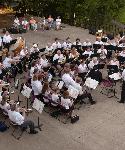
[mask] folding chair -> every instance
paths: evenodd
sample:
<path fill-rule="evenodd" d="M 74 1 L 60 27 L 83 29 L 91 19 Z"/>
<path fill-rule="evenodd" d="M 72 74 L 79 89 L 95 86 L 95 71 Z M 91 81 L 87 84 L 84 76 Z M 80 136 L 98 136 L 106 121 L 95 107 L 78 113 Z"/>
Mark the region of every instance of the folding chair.
<path fill-rule="evenodd" d="M 10 120 L 10 124 L 13 128 L 13 130 L 11 134 L 15 139 L 19 140 L 22 136 L 24 132 L 25 130 L 26 132 L 26 129 L 22 129 L 21 126 L 11 121 Z M 15 134 L 17 130 L 20 130 L 20 133 L 17 137 Z"/>

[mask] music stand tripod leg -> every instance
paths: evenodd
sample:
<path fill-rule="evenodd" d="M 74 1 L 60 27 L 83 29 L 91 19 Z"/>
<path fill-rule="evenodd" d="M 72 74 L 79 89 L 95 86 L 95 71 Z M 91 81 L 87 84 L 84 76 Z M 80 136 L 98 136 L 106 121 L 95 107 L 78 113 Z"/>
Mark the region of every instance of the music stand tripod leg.
<path fill-rule="evenodd" d="M 43 124 L 40 124 L 40 120 L 38 116 L 38 125 L 34 128 L 38 128 L 41 132 L 42 131 L 41 126 L 42 128 Z"/>

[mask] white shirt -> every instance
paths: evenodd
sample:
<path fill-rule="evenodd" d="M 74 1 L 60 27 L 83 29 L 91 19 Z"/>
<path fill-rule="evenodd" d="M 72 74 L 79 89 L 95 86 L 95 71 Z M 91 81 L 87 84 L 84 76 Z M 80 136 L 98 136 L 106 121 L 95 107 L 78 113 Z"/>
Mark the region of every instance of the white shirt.
<path fill-rule="evenodd" d="M 41 67 L 47 67 L 48 65 L 48 60 L 46 59 L 42 59 L 41 57 L 40 61 Z"/>
<path fill-rule="evenodd" d="M 97 66 L 99 62 L 98 61 L 95 63 L 92 61 L 94 60 L 90 61 L 90 63 L 88 65 L 91 70 L 96 64 Z"/>
<path fill-rule="evenodd" d="M 79 91 L 79 95 L 82 95 L 83 93 L 82 87 L 79 83 L 75 83 L 74 86 L 74 88 L 78 90 Z"/>
<path fill-rule="evenodd" d="M 31 67 L 30 72 L 30 77 L 33 77 L 33 72 L 34 74 L 35 67 Z"/>
<path fill-rule="evenodd" d="M 53 46 L 46 46 L 46 51 L 49 52 L 53 51 Z"/>
<path fill-rule="evenodd" d="M 122 73 L 122 78 L 125 82 L 125 68 Z"/>
<path fill-rule="evenodd" d="M 68 42 L 64 42 L 62 45 L 63 48 L 66 49 L 68 48 L 71 49 L 72 43 Z"/>
<path fill-rule="evenodd" d="M 67 98 L 68 99 L 66 99 L 62 97 L 61 98 L 61 107 L 62 105 L 65 109 L 69 109 L 72 105 L 72 104 L 71 100 Z"/>
<path fill-rule="evenodd" d="M 81 55 L 89 55 L 89 57 L 94 53 L 91 51 L 86 51 Z"/>
<path fill-rule="evenodd" d="M 83 73 L 87 72 L 87 65 L 85 64 L 80 64 L 78 67 L 78 71 L 79 73 Z"/>
<path fill-rule="evenodd" d="M 0 48 L 2 45 L 2 38 L 0 36 Z"/>
<path fill-rule="evenodd" d="M 10 35 L 6 35 L 6 33 L 3 37 L 3 42 L 5 43 L 9 43 L 13 40 L 12 39 Z"/>
<path fill-rule="evenodd" d="M 30 50 L 30 54 L 33 53 L 40 51 L 39 50 L 39 48 L 34 48 L 33 46 Z"/>
<path fill-rule="evenodd" d="M 11 67 L 11 63 L 8 61 L 12 61 L 12 59 L 7 57 L 6 57 L 3 62 L 3 66 L 6 68 L 7 68 Z"/>
<path fill-rule="evenodd" d="M 73 45 L 82 45 L 82 43 L 80 42 L 78 43 L 74 42 Z"/>
<path fill-rule="evenodd" d="M 97 53 L 101 54 L 100 55 L 100 58 L 105 59 L 107 54 L 107 50 L 105 49 L 98 49 Z"/>
<path fill-rule="evenodd" d="M 32 90 L 34 91 L 34 95 L 38 95 L 41 94 L 42 90 L 42 86 L 43 87 L 41 82 L 37 80 L 35 81 L 31 81 Z"/>
<path fill-rule="evenodd" d="M 52 44 L 53 50 L 57 49 L 62 47 L 60 43 L 58 41 L 56 44 L 56 42 Z"/>
<path fill-rule="evenodd" d="M 104 43 L 101 41 L 96 41 L 95 44 L 102 45 Z"/>
<path fill-rule="evenodd" d="M 58 94 L 53 93 L 52 96 L 52 100 L 54 103 L 50 103 L 54 106 L 57 106 L 58 104 L 59 96 L 58 95 Z M 58 103 L 57 104 L 54 104 L 56 103 Z"/>
<path fill-rule="evenodd" d="M 58 62 L 62 62 L 64 59 L 64 58 L 63 54 L 57 55 L 59 54 L 55 54 L 53 58 L 53 62 L 54 61 L 58 59 Z"/>
<path fill-rule="evenodd" d="M 110 65 L 117 65 L 119 68 L 119 61 L 117 61 L 111 60 L 110 63 Z"/>
<path fill-rule="evenodd" d="M 19 125 L 22 125 L 24 122 L 24 118 L 19 112 L 15 111 L 13 111 L 9 110 L 8 113 L 9 119 L 13 122 Z"/>
<path fill-rule="evenodd" d="M 125 57 L 125 52 L 122 51 L 119 55 L 123 57 Z"/>
<path fill-rule="evenodd" d="M 85 42 L 84 41 L 83 46 L 91 46 L 92 45 L 91 42 Z"/>
<path fill-rule="evenodd" d="M 66 73 L 64 75 L 63 73 L 62 79 L 68 88 L 70 85 L 74 86 L 75 84 L 76 83 L 70 75 L 71 74 Z"/>

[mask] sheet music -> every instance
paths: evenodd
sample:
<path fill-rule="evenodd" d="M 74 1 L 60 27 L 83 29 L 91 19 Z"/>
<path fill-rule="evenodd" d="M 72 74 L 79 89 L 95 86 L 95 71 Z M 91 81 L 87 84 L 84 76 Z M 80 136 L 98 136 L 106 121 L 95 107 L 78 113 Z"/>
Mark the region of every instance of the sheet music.
<path fill-rule="evenodd" d="M 25 85 L 24 84 L 23 89 L 21 92 L 26 98 L 30 98 L 31 93 L 32 89 L 28 87 Z"/>
<path fill-rule="evenodd" d="M 35 98 L 34 102 L 32 107 L 36 110 L 41 114 L 43 110 L 45 104 L 39 100 Z"/>
<path fill-rule="evenodd" d="M 96 89 L 97 85 L 98 87 L 99 82 L 93 79 L 89 78 L 87 78 L 85 82 L 85 85 L 90 88 L 95 89 Z"/>
<path fill-rule="evenodd" d="M 115 73 L 111 75 L 109 75 L 110 78 L 116 80 L 116 81 L 121 79 L 121 75 L 118 71 L 118 73 Z"/>

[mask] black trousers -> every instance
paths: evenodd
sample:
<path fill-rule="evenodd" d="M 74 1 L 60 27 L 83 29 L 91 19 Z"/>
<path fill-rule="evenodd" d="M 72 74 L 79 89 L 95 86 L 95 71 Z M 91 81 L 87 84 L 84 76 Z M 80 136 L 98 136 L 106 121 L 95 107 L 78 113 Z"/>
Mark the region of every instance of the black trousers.
<path fill-rule="evenodd" d="M 125 81 L 123 81 L 121 94 L 121 100 L 120 100 L 123 104 L 125 101 Z"/>
<path fill-rule="evenodd" d="M 81 102 L 86 98 L 88 98 L 90 103 L 94 102 L 93 101 L 92 95 L 91 94 L 86 92 L 86 93 L 83 94 L 78 96 L 77 99 L 77 100 Z"/>
<path fill-rule="evenodd" d="M 29 120 L 25 121 L 24 122 L 21 126 L 22 130 L 24 130 L 28 128 L 29 127 L 30 128 L 30 132 L 33 132 L 35 128 L 34 123 L 33 121 Z"/>

